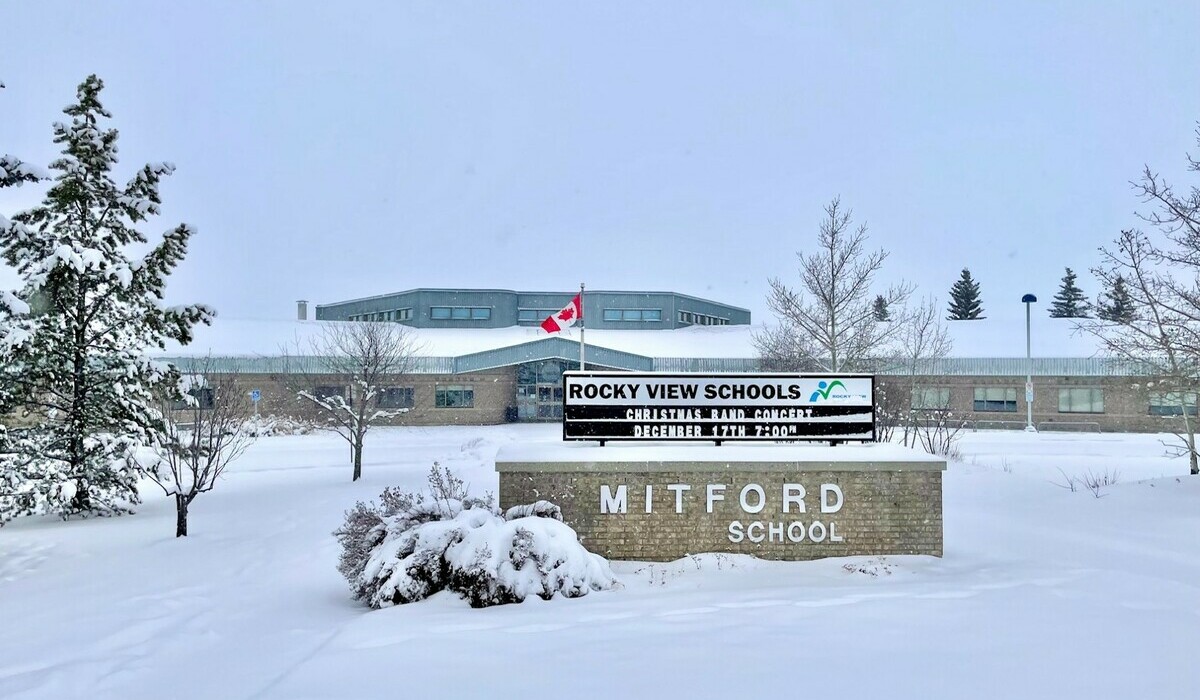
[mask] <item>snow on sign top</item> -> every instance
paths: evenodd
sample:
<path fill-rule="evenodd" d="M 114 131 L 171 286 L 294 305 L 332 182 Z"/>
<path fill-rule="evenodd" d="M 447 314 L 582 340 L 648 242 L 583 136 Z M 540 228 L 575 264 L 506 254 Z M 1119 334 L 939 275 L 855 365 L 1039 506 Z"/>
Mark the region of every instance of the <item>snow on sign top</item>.
<path fill-rule="evenodd" d="M 818 444 L 777 444 L 743 443 L 718 447 L 703 444 L 637 443 L 614 443 L 601 447 L 592 443 L 554 442 L 517 442 L 501 446 L 496 457 L 496 471 L 521 471 L 526 465 L 539 463 L 592 465 L 613 462 L 659 462 L 663 460 L 663 448 L 668 446 L 671 457 L 668 468 L 677 469 L 687 463 L 720 464 L 730 466 L 740 463 L 760 463 L 765 462 L 786 464 L 795 462 L 822 463 L 833 469 L 839 464 L 861 469 L 864 463 L 900 463 L 928 465 L 930 469 L 945 469 L 946 460 L 939 457 L 891 443 L 850 443 L 834 447 Z M 699 470 L 712 470 L 710 465 Z"/>

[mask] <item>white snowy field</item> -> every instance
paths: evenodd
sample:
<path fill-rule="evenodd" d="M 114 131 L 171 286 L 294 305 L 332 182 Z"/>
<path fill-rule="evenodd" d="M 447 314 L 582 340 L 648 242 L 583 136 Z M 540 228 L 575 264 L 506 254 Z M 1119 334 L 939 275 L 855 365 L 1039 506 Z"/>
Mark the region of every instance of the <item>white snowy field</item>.
<path fill-rule="evenodd" d="M 354 603 L 335 569 L 337 546 L 330 534 L 356 499 L 372 499 L 386 485 L 420 487 L 434 459 L 469 479 L 474 492 L 496 489 L 492 458 L 500 445 L 513 441 L 557 441 L 559 426 L 380 429 L 369 438 L 363 481 L 351 484 L 346 444 L 329 435 L 262 438 L 214 491 L 194 503 L 190 538 L 174 539 L 172 504 L 151 490 L 136 516 L 65 523 L 50 519 L 19 521 L 0 529 L 0 698 L 232 698 L 716 697 L 789 696 L 937 698 L 1200 698 L 1200 477 L 1188 477 L 1186 462 L 1165 456 L 1160 436 L 971 433 L 962 442 L 963 459 L 945 474 L 945 556 L 837 559 L 803 563 L 762 562 L 743 557 L 703 556 L 668 564 L 614 563 L 624 588 L 571 600 L 558 599 L 476 610 L 447 593 L 421 603 L 372 612 Z M 1120 481 L 1100 497 L 1064 489 L 1061 470 L 1068 475 L 1120 471 Z"/>

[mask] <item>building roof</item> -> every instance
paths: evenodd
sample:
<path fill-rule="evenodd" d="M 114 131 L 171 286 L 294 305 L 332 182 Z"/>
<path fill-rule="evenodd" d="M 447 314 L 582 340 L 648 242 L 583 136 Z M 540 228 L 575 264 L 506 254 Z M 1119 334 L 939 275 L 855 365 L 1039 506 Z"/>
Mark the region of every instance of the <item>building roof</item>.
<path fill-rule="evenodd" d="M 671 330 L 587 330 L 588 360 L 600 366 L 647 371 L 751 371 L 757 366 L 754 336 L 763 326 L 695 326 Z M 579 328 L 553 336 L 535 327 L 514 326 L 495 329 L 405 329 L 415 337 L 420 371 L 430 373 L 463 373 L 549 358 L 578 359 Z M 256 321 L 218 318 L 211 327 L 198 328 L 194 342 L 185 347 L 169 347 L 162 355 L 171 358 L 211 356 L 242 359 L 242 371 L 281 371 L 276 360 L 287 350 L 291 355 L 303 355 L 308 342 L 328 324 L 346 322 L 282 320 Z M 1024 318 L 1016 323 L 994 319 L 946 323 L 955 344 L 949 357 L 928 363 L 928 375 L 981 375 L 1018 376 L 1026 373 Z M 1101 357 L 1095 339 L 1076 331 L 1070 319 L 1036 319 L 1032 329 L 1033 373 L 1037 375 L 1089 376 L 1139 373 L 1125 364 Z"/>
<path fill-rule="evenodd" d="M 570 296 L 578 293 L 578 290 L 541 291 L 531 291 L 485 288 L 454 288 L 420 287 L 411 289 L 363 297 L 316 304 L 316 308 L 326 308 L 371 301 L 382 300 L 400 296 L 424 292 L 447 293 L 494 293 L 524 296 Z M 688 294 L 672 291 L 634 290 L 589 290 L 585 294 L 610 295 L 669 295 L 698 301 L 750 313 L 749 309 L 730 304 Z"/>

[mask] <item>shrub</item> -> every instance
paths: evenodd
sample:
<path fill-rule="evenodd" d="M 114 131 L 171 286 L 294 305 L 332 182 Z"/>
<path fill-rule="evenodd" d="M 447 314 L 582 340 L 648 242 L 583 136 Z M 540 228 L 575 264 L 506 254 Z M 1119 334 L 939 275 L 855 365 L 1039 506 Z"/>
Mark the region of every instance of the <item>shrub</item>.
<path fill-rule="evenodd" d="M 548 600 L 556 594 L 574 598 L 618 585 L 605 559 L 584 550 L 573 530 L 563 522 L 560 508 L 546 501 L 511 508 L 503 516 L 496 510 L 492 497 L 469 499 L 462 481 L 435 463 L 428 479 L 432 497 L 388 488 L 380 497 L 381 506 L 360 502 L 346 514 L 346 522 L 334 533 L 343 548 L 337 568 L 348 581 L 354 597 L 375 609 L 417 601 L 443 590 L 455 591 L 474 607 L 520 602 L 532 594 Z"/>

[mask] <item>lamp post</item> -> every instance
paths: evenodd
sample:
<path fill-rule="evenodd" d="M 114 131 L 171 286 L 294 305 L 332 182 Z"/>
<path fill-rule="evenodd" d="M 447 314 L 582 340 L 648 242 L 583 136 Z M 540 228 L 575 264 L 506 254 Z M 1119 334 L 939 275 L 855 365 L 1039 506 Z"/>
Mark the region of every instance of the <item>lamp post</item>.
<path fill-rule="evenodd" d="M 1027 378 L 1025 389 L 1025 396 L 1027 407 L 1027 424 L 1025 428 L 1025 432 L 1036 432 L 1032 419 L 1032 405 L 1034 398 L 1032 379 L 1031 340 L 1031 304 L 1037 302 L 1036 296 L 1032 294 L 1025 294 L 1021 300 L 1026 306 L 1026 314 Z"/>

